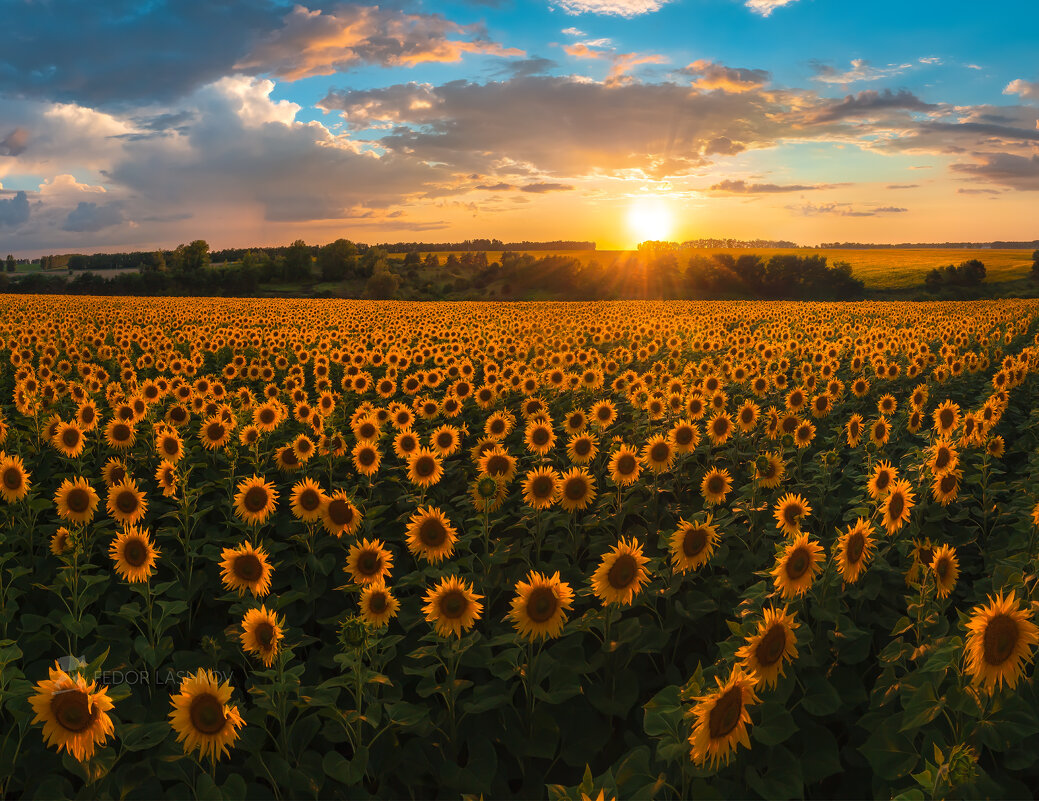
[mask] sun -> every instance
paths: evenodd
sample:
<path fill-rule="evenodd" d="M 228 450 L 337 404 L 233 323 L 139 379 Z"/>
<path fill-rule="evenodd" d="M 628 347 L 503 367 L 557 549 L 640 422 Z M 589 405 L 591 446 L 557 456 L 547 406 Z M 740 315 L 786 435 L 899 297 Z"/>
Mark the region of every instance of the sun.
<path fill-rule="evenodd" d="M 637 242 L 650 241 L 667 241 L 671 235 L 673 228 L 673 216 L 669 205 L 663 197 L 648 195 L 634 198 L 629 207 L 627 215 L 628 227 L 635 237 Z"/>

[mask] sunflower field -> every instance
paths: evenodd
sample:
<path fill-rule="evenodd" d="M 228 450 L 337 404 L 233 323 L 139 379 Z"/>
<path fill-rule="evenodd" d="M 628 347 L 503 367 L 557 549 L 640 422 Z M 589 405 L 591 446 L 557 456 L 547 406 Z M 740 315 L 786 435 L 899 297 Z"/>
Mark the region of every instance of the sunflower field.
<path fill-rule="evenodd" d="M 480 304 L 0 296 L 0 796 L 32 798 L 478 798 L 569 799 L 1030 797 L 1039 785 L 1039 694 L 1032 662 L 1039 640 L 1036 556 L 1039 529 L 1039 302 L 1019 300 L 951 304 L 696 302 Z"/>

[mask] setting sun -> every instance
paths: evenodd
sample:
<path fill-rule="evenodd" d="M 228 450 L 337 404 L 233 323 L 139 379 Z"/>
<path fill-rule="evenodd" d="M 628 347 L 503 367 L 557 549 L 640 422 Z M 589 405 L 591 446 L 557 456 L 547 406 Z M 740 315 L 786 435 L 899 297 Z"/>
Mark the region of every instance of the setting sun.
<path fill-rule="evenodd" d="M 668 203 L 664 198 L 657 196 L 645 196 L 633 199 L 629 208 L 627 217 L 628 227 L 637 242 L 652 240 L 666 240 L 671 236 L 674 225 L 673 216 Z"/>

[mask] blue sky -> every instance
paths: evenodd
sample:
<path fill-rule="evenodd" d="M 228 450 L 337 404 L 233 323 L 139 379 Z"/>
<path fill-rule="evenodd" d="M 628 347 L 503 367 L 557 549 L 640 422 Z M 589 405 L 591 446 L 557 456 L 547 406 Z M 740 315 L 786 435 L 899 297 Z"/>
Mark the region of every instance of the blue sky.
<path fill-rule="evenodd" d="M 651 235 L 679 239 L 708 236 L 826 241 L 927 241 L 1037 238 L 1034 213 L 1039 195 L 1039 17 L 1038 4 L 824 0 L 568 0 L 369 4 L 254 0 L 89 3 L 78 0 L 2 0 L 10 34 L 0 53 L 0 249 L 22 254 L 172 246 L 201 236 L 217 247 L 350 238 L 360 241 L 581 238 L 623 248 Z"/>

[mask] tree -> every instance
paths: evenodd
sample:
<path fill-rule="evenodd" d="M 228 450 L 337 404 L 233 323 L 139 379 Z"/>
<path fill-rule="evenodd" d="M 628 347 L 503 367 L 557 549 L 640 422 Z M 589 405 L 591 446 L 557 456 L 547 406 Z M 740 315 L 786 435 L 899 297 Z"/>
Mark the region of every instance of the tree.
<path fill-rule="evenodd" d="M 391 299 L 396 296 L 399 285 L 399 280 L 397 276 L 390 272 L 386 260 L 379 260 L 374 266 L 372 275 L 366 283 L 365 292 L 369 298 L 383 300 Z"/>
<path fill-rule="evenodd" d="M 961 263 L 958 271 L 960 282 L 966 286 L 976 286 L 981 284 L 985 280 L 987 272 L 984 264 L 979 259 L 971 259 Z"/>
<path fill-rule="evenodd" d="M 1033 262 L 1031 271 L 1033 279 L 1039 280 L 1039 249 L 1037 249 L 1032 255 Z"/>
<path fill-rule="evenodd" d="M 285 278 L 290 281 L 310 278 L 313 259 L 311 248 L 302 240 L 295 240 L 287 250 L 285 256 Z"/>
<path fill-rule="evenodd" d="M 12 254 L 8 254 L 6 258 L 6 272 L 11 273 L 15 272 L 16 263 Z"/>
<path fill-rule="evenodd" d="M 932 293 L 938 292 L 944 281 L 942 270 L 935 268 L 928 272 L 924 280 L 925 290 Z"/>
<path fill-rule="evenodd" d="M 178 251 L 181 251 L 181 269 L 186 272 L 195 272 L 209 266 L 211 262 L 209 245 L 206 241 L 201 239 L 193 241 L 187 245 L 178 246 Z"/>
<path fill-rule="evenodd" d="M 352 275 L 356 272 L 356 263 L 357 249 L 353 242 L 341 238 L 320 248 L 317 257 L 317 266 L 323 280 L 330 281 L 339 280 Z"/>
<path fill-rule="evenodd" d="M 428 252 L 423 262 L 423 267 L 427 269 L 438 269 L 440 266 L 440 261 L 438 256 L 432 252 Z"/>

